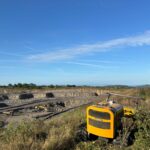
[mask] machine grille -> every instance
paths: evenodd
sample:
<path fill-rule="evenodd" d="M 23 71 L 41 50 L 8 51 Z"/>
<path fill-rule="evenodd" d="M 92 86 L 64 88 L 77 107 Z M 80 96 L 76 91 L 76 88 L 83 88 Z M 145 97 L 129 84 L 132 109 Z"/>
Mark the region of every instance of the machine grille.
<path fill-rule="evenodd" d="M 101 119 L 111 120 L 110 119 L 110 114 L 105 112 L 101 112 L 90 109 L 89 111 L 89 115 L 96 118 Z"/>
<path fill-rule="evenodd" d="M 89 123 L 90 125 L 95 127 L 98 128 L 106 129 L 110 129 L 110 123 L 108 122 L 103 122 L 91 119 L 89 119 Z"/>

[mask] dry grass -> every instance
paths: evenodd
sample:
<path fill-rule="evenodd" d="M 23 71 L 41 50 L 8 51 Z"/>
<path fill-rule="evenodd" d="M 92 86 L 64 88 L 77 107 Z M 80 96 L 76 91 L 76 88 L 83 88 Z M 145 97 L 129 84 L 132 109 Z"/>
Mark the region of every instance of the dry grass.
<path fill-rule="evenodd" d="M 32 150 L 30 149 L 36 150 L 34 149 L 39 150 L 43 149 L 48 150 L 59 150 L 74 149 L 76 143 L 75 140 L 75 134 L 78 127 L 83 121 L 84 123 L 85 115 L 85 108 L 83 109 L 79 109 L 62 115 L 52 119 L 52 120 L 45 122 L 39 121 L 35 121 L 31 122 L 25 121 L 18 124 L 13 123 L 8 125 L 9 126 L 5 129 L 1 129 L 0 134 L 0 141 L 1 149 L 4 150 Z"/>

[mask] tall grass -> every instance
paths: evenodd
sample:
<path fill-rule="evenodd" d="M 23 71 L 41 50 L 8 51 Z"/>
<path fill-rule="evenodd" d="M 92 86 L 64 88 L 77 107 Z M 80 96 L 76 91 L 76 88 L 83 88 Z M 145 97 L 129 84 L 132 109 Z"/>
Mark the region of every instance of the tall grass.
<path fill-rule="evenodd" d="M 76 143 L 75 138 L 78 127 L 82 122 L 85 122 L 85 108 L 81 109 L 66 113 L 51 120 L 46 122 L 40 121 L 34 121 L 30 122 L 26 121 L 21 122 L 20 124 L 12 123 L 7 126 L 7 128 L 3 129 L 0 130 L 0 141 L 1 149 L 4 150 L 39 150 L 43 149 L 48 150 L 59 150 L 74 149 Z"/>

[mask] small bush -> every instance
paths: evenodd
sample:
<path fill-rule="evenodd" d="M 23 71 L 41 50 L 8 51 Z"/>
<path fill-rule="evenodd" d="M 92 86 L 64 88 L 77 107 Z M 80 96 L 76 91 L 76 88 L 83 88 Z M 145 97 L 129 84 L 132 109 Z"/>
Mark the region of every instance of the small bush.
<path fill-rule="evenodd" d="M 150 111 L 144 110 L 140 110 L 138 114 L 137 113 L 135 117 L 136 121 L 136 124 L 138 131 L 135 135 L 135 142 L 133 148 L 137 149 L 141 149 L 148 150 L 150 149 Z"/>

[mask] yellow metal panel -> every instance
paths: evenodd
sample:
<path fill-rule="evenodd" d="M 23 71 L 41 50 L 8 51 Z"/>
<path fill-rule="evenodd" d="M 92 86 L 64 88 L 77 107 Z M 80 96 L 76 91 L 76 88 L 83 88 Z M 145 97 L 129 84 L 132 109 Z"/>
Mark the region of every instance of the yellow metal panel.
<path fill-rule="evenodd" d="M 104 108 L 93 106 L 89 106 L 87 109 L 87 132 L 101 137 L 110 138 L 114 138 L 114 115 L 111 111 L 111 110 Z M 95 120 L 98 120 L 104 122 L 109 122 L 110 124 L 110 129 L 104 129 L 95 127 L 89 124 L 89 118 L 91 118 Z M 89 111 L 90 109 L 93 110 L 100 112 L 105 112 L 110 114 L 110 120 L 101 119 L 95 118 L 89 115 Z"/>
<path fill-rule="evenodd" d="M 124 116 L 131 117 L 136 114 L 134 113 L 136 112 L 135 109 L 129 107 L 125 107 L 123 108 L 124 112 Z"/>

